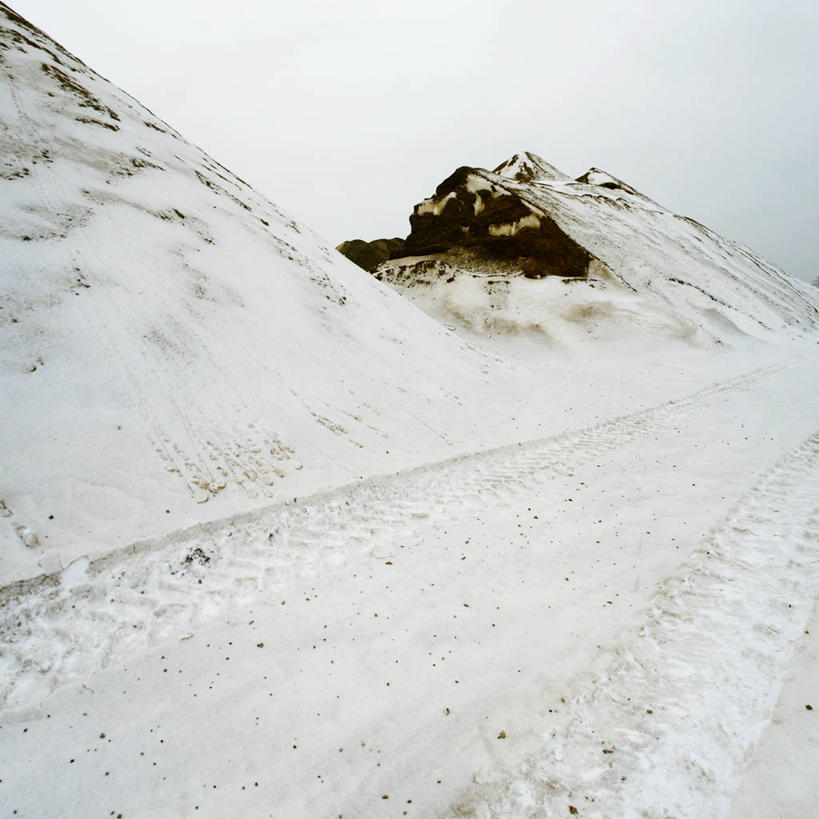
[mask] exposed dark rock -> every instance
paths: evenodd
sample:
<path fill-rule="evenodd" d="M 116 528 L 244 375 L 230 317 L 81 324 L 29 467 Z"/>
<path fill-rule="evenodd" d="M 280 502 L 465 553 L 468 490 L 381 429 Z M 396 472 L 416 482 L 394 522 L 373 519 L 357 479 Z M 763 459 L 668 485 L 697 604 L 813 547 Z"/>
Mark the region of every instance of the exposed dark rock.
<path fill-rule="evenodd" d="M 459 168 L 437 187 L 434 197 L 416 205 L 410 219 L 411 231 L 401 251 L 393 254 L 393 258 L 444 253 L 454 248 L 468 248 L 480 256 L 508 261 L 518 260 L 523 275 L 534 278 L 552 275 L 567 277 L 585 276 L 592 255 L 563 232 L 549 216 L 528 204 L 514 183 L 507 186 L 505 178 L 481 169 L 464 166 Z M 505 166 L 514 167 L 511 160 Z"/>
<path fill-rule="evenodd" d="M 379 264 L 390 259 L 396 253 L 400 256 L 405 241 L 398 237 L 390 239 L 379 239 L 369 242 L 359 239 L 344 241 L 335 248 L 362 269 L 372 273 Z"/>

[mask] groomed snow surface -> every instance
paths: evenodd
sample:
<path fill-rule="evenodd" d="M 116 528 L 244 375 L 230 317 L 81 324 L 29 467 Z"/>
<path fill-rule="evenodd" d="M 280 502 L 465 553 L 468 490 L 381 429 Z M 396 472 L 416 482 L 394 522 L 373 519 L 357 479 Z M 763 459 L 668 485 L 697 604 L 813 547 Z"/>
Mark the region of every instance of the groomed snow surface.
<path fill-rule="evenodd" d="M 781 349 L 781 361 L 582 429 L 487 451 L 266 509 L 229 522 L 203 526 L 91 562 L 80 559 L 60 575 L 4 594 L 2 628 L 8 647 L 3 661 L 2 798 L 17 815 L 258 816 L 724 816 L 768 724 L 796 652 L 801 650 L 816 594 L 819 402 L 815 346 Z M 792 796 L 795 813 L 757 812 L 756 816 L 811 816 L 809 781 Z M 802 707 L 794 719 L 812 742 L 814 713 Z"/>

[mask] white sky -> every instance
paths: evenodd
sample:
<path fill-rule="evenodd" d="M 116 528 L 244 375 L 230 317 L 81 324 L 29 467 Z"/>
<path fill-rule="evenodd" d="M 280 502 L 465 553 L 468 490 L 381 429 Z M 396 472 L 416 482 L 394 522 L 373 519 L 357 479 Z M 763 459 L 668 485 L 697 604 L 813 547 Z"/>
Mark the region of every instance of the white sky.
<path fill-rule="evenodd" d="M 491 2 L 487 0 L 349 0 L 335 3 L 316 0 L 235 0 L 231 2 L 165 0 L 14 0 L 15 9 L 291 213 L 337 244 L 344 239 L 407 235 L 410 209 L 460 164 L 493 167 L 515 152 L 529 149 L 574 177 L 593 165 L 604 168 L 675 211 L 694 218 L 762 253 L 795 275 L 811 280 L 819 275 L 819 161 L 819 107 L 816 102 L 819 67 L 819 5 L 813 0 L 715 0 L 607 2 L 603 0 Z"/>

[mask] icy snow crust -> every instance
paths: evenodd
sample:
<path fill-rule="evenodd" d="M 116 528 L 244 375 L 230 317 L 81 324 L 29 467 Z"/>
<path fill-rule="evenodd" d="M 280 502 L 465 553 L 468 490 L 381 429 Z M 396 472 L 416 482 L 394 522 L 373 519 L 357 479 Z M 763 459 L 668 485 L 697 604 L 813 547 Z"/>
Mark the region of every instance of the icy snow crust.
<path fill-rule="evenodd" d="M 631 292 L 608 244 L 583 282 L 539 281 L 470 269 L 465 258 L 402 260 L 430 278 L 451 277 L 453 334 L 362 271 L 0 3 L 0 105 L 2 156 L 0 227 L 0 448 L 0 806 L 19 816 L 569 816 L 725 816 L 755 751 L 783 741 L 770 725 L 817 595 L 819 355 L 805 319 L 801 291 L 786 277 L 759 269 L 719 327 L 723 345 L 692 319 L 690 287 L 660 283 L 668 303 Z M 712 236 L 707 250 L 725 269 L 713 279 L 759 263 Z M 574 204 L 590 186 L 564 180 L 535 183 Z M 658 244 L 668 215 L 642 199 Z M 478 175 L 468 181 L 483 198 L 504 178 Z M 816 805 L 797 793 L 787 802 L 793 815 L 809 815 Z M 753 802 L 760 815 L 778 815 L 765 793 Z M 513 316 L 497 311 L 505 292 L 520 312 Z M 604 201 L 633 194 L 602 186 Z M 756 310 L 770 326 L 760 343 Z"/>

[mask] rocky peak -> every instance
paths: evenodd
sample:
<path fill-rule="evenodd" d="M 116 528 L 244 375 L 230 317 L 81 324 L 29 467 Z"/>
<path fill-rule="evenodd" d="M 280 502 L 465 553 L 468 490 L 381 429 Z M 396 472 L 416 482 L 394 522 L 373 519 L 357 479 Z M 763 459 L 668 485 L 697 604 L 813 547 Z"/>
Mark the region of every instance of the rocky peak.
<path fill-rule="evenodd" d="M 575 181 L 580 183 L 598 186 L 613 190 L 620 190 L 647 200 L 648 198 L 631 186 L 605 171 L 595 167 L 591 167 L 587 172 L 580 176 Z"/>
<path fill-rule="evenodd" d="M 535 154 L 527 152 L 514 155 L 494 169 L 494 173 L 506 178 L 525 183 L 544 181 L 548 182 L 561 181 L 571 181 L 570 177 L 560 171 Z"/>
<path fill-rule="evenodd" d="M 593 256 L 561 230 L 549 216 L 529 202 L 526 196 L 527 183 L 481 169 L 461 166 L 438 186 L 434 196 L 416 205 L 410 218 L 411 232 L 400 251 L 393 253 L 393 258 L 468 251 L 475 262 L 516 266 L 525 277 L 536 278 L 551 275 L 566 277 L 584 277 Z M 520 156 L 499 167 L 519 176 L 534 171 L 533 157 L 527 154 L 525 160 Z M 540 173 L 547 169 L 559 173 L 535 157 Z"/>

